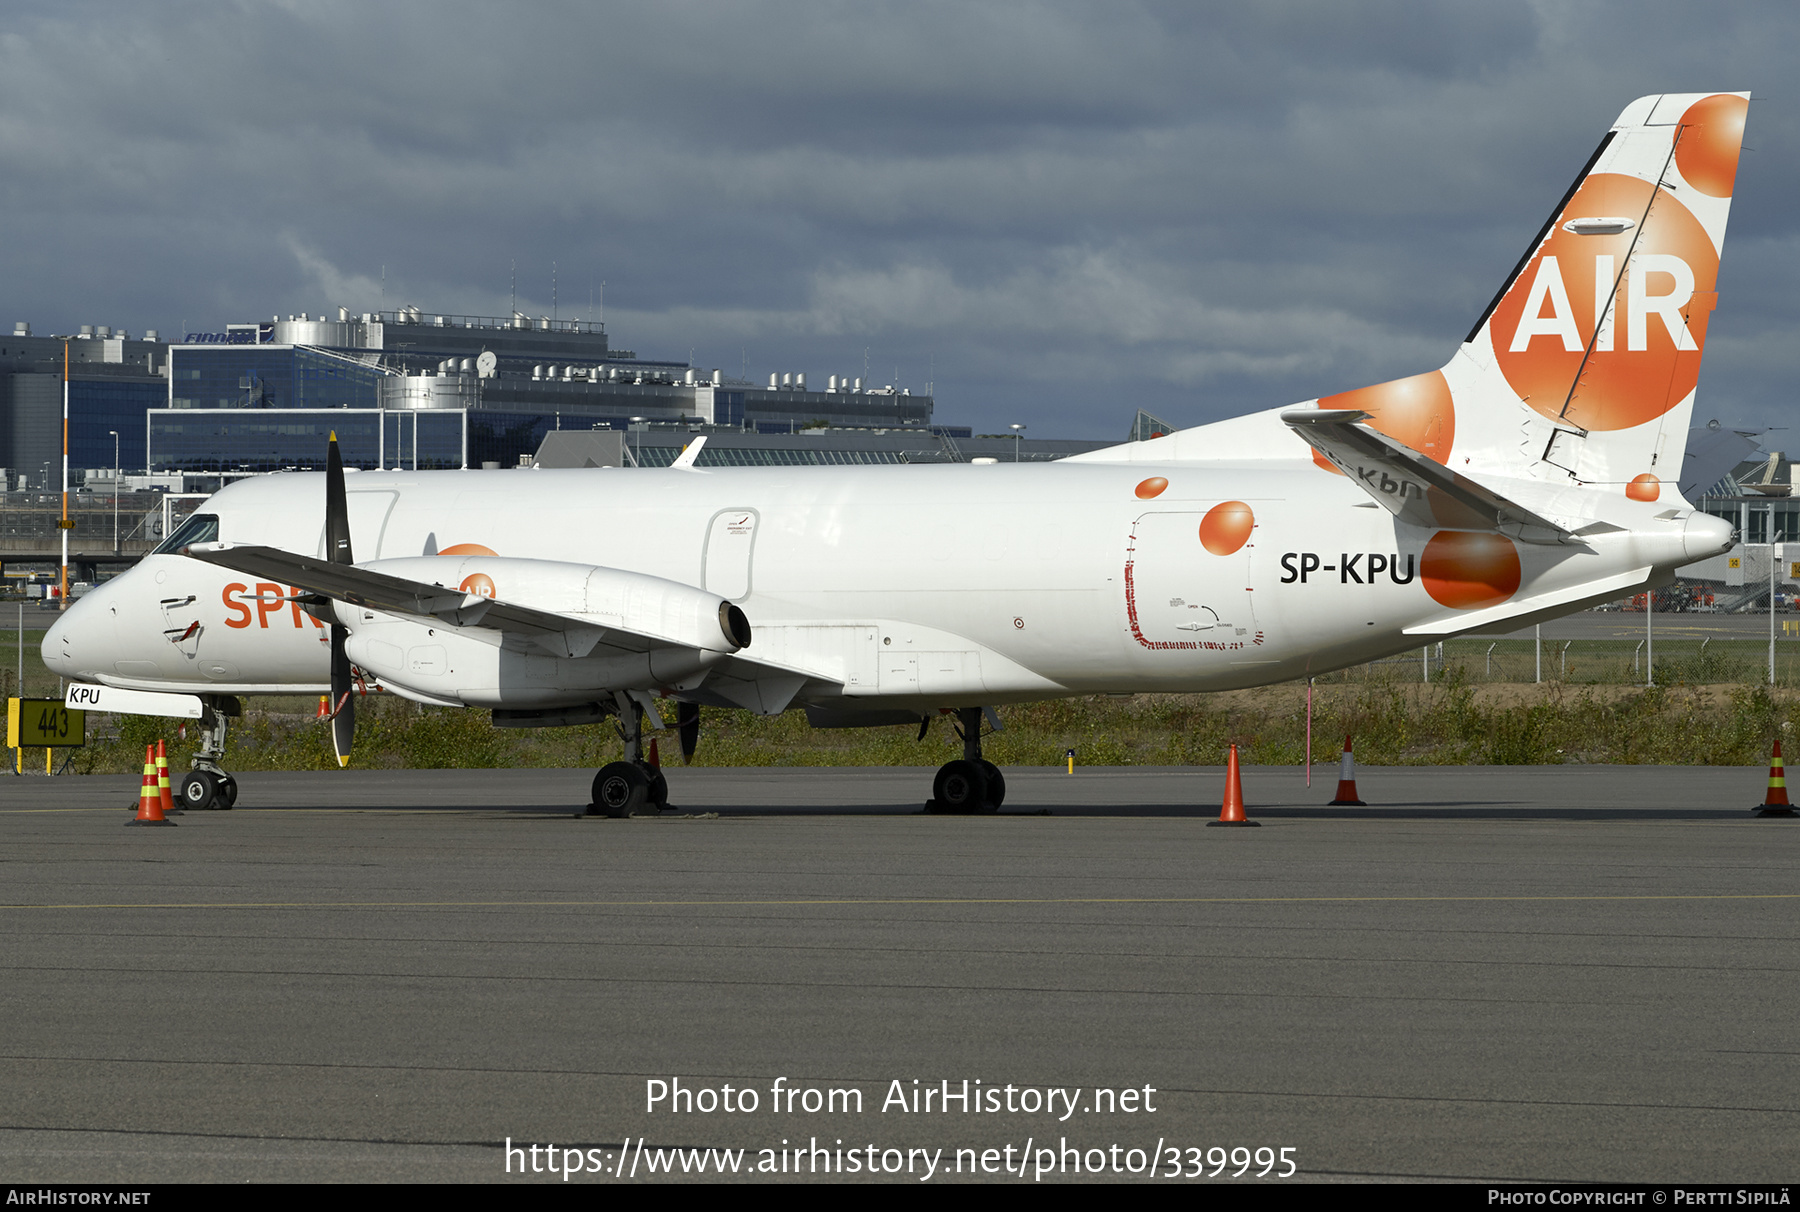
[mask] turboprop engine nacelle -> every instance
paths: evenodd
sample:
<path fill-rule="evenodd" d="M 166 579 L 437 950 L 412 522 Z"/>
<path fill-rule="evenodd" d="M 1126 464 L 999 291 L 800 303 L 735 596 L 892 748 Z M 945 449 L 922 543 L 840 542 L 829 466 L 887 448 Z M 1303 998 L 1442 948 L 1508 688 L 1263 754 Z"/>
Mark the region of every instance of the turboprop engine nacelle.
<path fill-rule="evenodd" d="M 335 601 L 335 618 L 350 630 L 345 649 L 352 662 L 403 696 L 437 704 L 485 707 L 540 707 L 585 703 L 608 691 L 664 689 L 698 683 L 709 669 L 750 642 L 750 630 L 741 610 L 719 596 L 671 580 L 596 566 L 484 556 L 438 556 L 376 561 L 358 567 L 445 591 L 444 597 L 425 606 L 438 622 Z M 504 614 L 520 606 L 533 616 L 525 626 L 510 625 Z M 545 631 L 545 624 L 567 623 L 566 629 Z"/>

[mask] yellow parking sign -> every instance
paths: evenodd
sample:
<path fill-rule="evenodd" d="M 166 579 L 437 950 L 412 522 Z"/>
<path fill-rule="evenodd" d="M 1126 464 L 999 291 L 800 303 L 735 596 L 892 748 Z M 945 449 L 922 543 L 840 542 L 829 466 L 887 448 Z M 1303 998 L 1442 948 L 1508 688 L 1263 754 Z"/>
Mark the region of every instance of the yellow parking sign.
<path fill-rule="evenodd" d="M 85 711 L 66 708 L 60 700 L 8 699 L 6 746 L 11 748 L 40 747 L 51 748 L 85 746 Z"/>

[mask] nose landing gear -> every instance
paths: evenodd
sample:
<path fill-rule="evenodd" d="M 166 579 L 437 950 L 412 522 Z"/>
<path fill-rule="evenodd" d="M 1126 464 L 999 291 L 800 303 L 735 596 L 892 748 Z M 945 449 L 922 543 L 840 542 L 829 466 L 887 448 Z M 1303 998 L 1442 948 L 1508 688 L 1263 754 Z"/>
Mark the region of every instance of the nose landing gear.
<path fill-rule="evenodd" d="M 933 782 L 933 798 L 924 805 L 928 813 L 957 814 L 992 813 L 1002 805 L 1006 792 L 1005 779 L 998 767 L 981 756 L 981 731 L 984 709 L 975 706 L 956 709 L 956 727 L 964 747 L 964 758 L 946 763 L 938 770 Z"/>
<path fill-rule="evenodd" d="M 205 699 L 201 725 L 203 731 L 200 748 L 192 757 L 190 771 L 183 775 L 173 790 L 177 807 L 188 811 L 229 810 L 235 805 L 238 789 L 234 777 L 218 764 L 224 757 L 229 717 L 241 715 L 241 704 L 233 696 L 210 696 Z"/>

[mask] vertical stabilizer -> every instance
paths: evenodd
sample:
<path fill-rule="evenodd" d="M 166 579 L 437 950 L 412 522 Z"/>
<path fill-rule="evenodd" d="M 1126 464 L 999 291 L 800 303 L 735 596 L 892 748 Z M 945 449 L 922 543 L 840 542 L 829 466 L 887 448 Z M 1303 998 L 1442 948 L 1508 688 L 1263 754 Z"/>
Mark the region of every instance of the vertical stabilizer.
<path fill-rule="evenodd" d="M 1653 95 L 1628 106 L 1469 335 L 1461 351 L 1442 372 L 1456 404 L 1457 454 L 1469 468 L 1554 481 L 1616 486 L 1639 501 L 1675 495 L 1715 288 L 1746 114 L 1748 93 Z"/>

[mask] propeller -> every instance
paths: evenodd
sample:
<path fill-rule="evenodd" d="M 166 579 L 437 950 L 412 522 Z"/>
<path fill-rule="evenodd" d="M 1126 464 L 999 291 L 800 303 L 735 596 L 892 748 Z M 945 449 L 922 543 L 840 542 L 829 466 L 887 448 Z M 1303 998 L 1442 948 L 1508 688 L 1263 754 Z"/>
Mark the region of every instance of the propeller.
<path fill-rule="evenodd" d="M 677 707 L 677 724 L 681 752 L 684 764 L 690 762 L 697 748 L 700 725 L 700 704 L 678 700 Z"/>
<path fill-rule="evenodd" d="M 334 750 L 341 767 L 346 766 L 350 757 L 355 727 L 351 662 L 346 653 L 347 627 L 333 621 L 330 631 L 330 679 L 332 702 L 332 735 Z M 348 565 L 354 563 L 350 535 L 344 474 L 337 438 L 333 430 L 329 439 L 326 474 L 326 555 L 329 562 Z"/>

